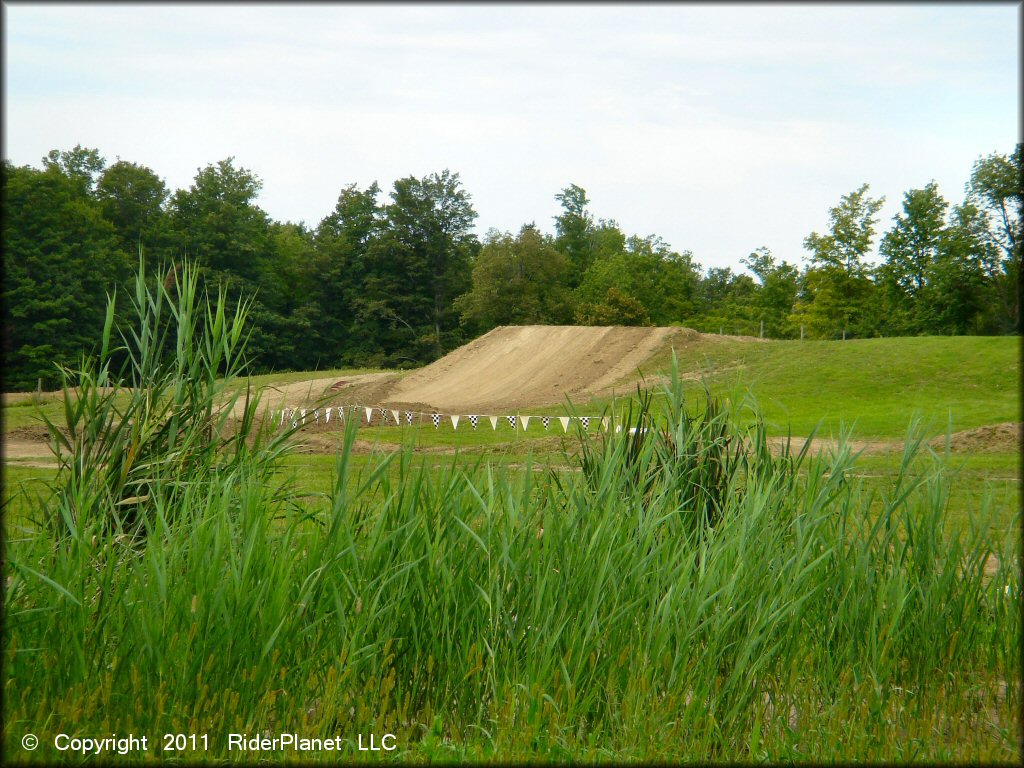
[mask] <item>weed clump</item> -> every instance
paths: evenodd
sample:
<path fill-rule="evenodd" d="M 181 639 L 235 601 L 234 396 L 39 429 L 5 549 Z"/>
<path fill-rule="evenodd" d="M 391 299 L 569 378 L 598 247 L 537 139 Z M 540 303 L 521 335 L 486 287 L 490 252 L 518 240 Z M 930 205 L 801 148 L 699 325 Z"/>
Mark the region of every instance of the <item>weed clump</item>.
<path fill-rule="evenodd" d="M 202 487 L 267 476 L 284 447 L 283 436 L 271 437 L 257 416 L 260 398 L 247 387 L 238 387 L 238 378 L 244 371 L 249 303 L 241 302 L 231 309 L 222 289 L 214 299 L 200 294 L 197 267 L 188 263 L 168 272 L 165 281 L 147 281 L 141 261 L 130 298 L 129 327 L 114 332 L 115 297 L 108 299 L 99 355 L 83 358 L 78 370 L 61 369 L 64 418 L 60 425 L 43 415 L 60 469 L 42 523 L 56 538 L 119 535 L 135 540 L 148 534 L 159 521 L 168 526 L 189 510 L 184 497 Z"/>

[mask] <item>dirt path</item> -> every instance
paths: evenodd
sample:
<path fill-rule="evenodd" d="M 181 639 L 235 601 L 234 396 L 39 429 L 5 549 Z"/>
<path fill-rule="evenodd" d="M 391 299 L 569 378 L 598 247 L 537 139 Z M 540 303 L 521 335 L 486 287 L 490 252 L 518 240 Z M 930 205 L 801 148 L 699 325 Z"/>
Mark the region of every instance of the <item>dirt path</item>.
<path fill-rule="evenodd" d="M 367 404 L 374 396 L 381 404 L 417 407 L 426 410 L 484 412 L 562 404 L 567 396 L 576 401 L 605 393 L 615 385 L 636 377 L 638 367 L 666 345 L 697 333 L 683 328 L 584 327 L 572 326 L 501 326 L 429 365 L 382 387 L 376 386 L 351 392 Z"/>
<path fill-rule="evenodd" d="M 264 409 L 276 410 L 282 407 L 298 407 L 347 403 L 344 393 L 357 389 L 388 384 L 401 377 L 402 373 L 392 372 L 352 375 L 344 377 L 342 387 L 331 389 L 340 382 L 337 377 L 318 378 L 264 387 L 261 403 Z M 239 400 L 235 405 L 233 415 L 240 418 L 245 400 Z"/>
<path fill-rule="evenodd" d="M 23 467 L 56 468 L 57 464 L 55 458 L 51 452 L 48 444 L 42 440 L 36 440 L 20 438 L 7 439 L 10 437 L 5 435 L 3 440 L 2 451 L 4 462 Z"/>

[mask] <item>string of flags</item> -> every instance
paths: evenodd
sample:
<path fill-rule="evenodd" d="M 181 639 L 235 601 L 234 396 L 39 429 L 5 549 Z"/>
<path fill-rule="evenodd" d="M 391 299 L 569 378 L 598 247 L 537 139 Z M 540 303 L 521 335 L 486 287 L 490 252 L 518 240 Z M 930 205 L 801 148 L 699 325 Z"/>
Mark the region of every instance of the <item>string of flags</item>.
<path fill-rule="evenodd" d="M 375 406 L 352 405 L 310 408 L 291 408 L 285 407 L 271 411 L 271 419 L 281 427 L 289 423 L 293 429 L 308 424 L 330 424 L 333 416 L 335 423 L 340 426 L 352 419 L 356 419 L 364 426 L 401 426 L 403 419 L 408 426 L 429 421 L 436 430 L 441 424 L 450 422 L 453 430 L 457 430 L 463 420 L 468 421 L 473 430 L 477 430 L 483 418 L 495 430 L 503 419 L 514 430 L 520 427 L 526 432 L 531 422 L 539 421 L 546 432 L 553 423 L 560 424 L 564 432 L 568 432 L 572 420 L 577 420 L 585 430 L 589 430 L 591 421 L 600 422 L 602 430 L 607 431 L 610 425 L 610 417 L 584 416 L 541 416 L 516 414 L 504 416 L 481 414 L 458 415 L 435 412 L 405 411 Z M 616 425 L 616 432 L 621 431 L 623 427 Z"/>

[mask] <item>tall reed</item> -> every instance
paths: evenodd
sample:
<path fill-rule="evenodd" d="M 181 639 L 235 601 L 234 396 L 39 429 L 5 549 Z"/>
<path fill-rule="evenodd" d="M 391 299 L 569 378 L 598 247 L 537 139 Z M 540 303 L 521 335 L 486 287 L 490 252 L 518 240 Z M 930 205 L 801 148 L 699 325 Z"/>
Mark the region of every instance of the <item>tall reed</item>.
<path fill-rule="evenodd" d="M 109 298 L 98 357 L 83 357 L 79 370 L 62 369 L 64 418 L 60 425 L 43 415 L 60 468 L 54 499 L 46 507 L 43 523 L 54 535 L 78 538 L 84 530 L 138 537 L 154 524 L 158 509 L 173 519 L 183 507 L 178 498 L 191 484 L 204 484 L 239 471 L 267 472 L 286 444 L 284 435 L 271 436 L 259 421 L 259 396 L 237 381 L 244 368 L 249 303 L 229 307 L 223 288 L 214 299 L 200 293 L 197 266 L 187 262 L 168 271 L 165 282 L 147 280 L 141 260 L 130 299 L 133 326 L 114 332 L 115 298 Z"/>
<path fill-rule="evenodd" d="M 146 536 L 129 557 L 113 536 L 56 553 L 42 536 L 10 541 L 5 622 L 5 757 L 21 757 L 20 733 L 183 730 L 211 735 L 210 757 L 226 757 L 226 732 L 294 732 L 309 736 L 396 733 L 403 755 L 422 758 L 747 760 L 752 759 L 1015 759 L 1020 698 L 1020 578 L 1014 542 L 994 538 L 985 504 L 964 535 L 947 526 L 946 482 L 939 456 L 924 474 L 909 471 L 923 449 L 909 439 L 901 470 L 883 493 L 871 494 L 855 476 L 855 457 L 844 440 L 832 453 L 770 452 L 763 425 L 742 426 L 728 402 L 690 404 L 675 370 L 659 411 L 647 400 L 599 444 L 580 433 L 579 473 L 416 455 L 412 441 L 394 453 L 354 462 L 355 421 L 347 423 L 333 488 L 322 504 L 292 505 L 250 464 L 230 455 L 204 464 L 197 483 L 150 483 Z M 119 495 L 83 481 L 76 520 L 102 519 Z"/>

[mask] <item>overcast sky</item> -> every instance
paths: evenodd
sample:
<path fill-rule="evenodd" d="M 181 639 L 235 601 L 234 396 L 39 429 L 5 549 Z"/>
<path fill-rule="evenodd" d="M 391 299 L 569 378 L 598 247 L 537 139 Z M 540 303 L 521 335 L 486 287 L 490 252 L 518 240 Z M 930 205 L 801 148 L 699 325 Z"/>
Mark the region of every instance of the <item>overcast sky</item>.
<path fill-rule="evenodd" d="M 829 207 L 864 182 L 887 199 L 878 230 L 887 229 L 905 191 L 935 179 L 948 201 L 960 202 L 973 162 L 982 155 L 1011 152 L 1020 134 L 1018 120 L 1020 7 L 1013 5 L 619 5 L 455 4 L 421 5 L 4 4 L 4 156 L 15 164 L 37 166 L 50 148 L 95 147 L 110 163 L 119 158 L 149 166 L 173 189 L 187 187 L 200 167 L 232 155 L 265 182 L 259 204 L 272 218 L 316 224 L 331 211 L 343 185 L 377 182 L 387 192 L 396 178 L 450 169 L 460 175 L 478 213 L 477 230 L 516 230 L 527 221 L 553 232 L 557 192 L 572 182 L 586 189 L 594 217 L 615 219 L 626 234 L 658 234 L 677 250 L 689 249 L 703 266 L 732 266 L 760 245 L 792 263 L 804 263 L 803 237 L 827 227 Z"/>

